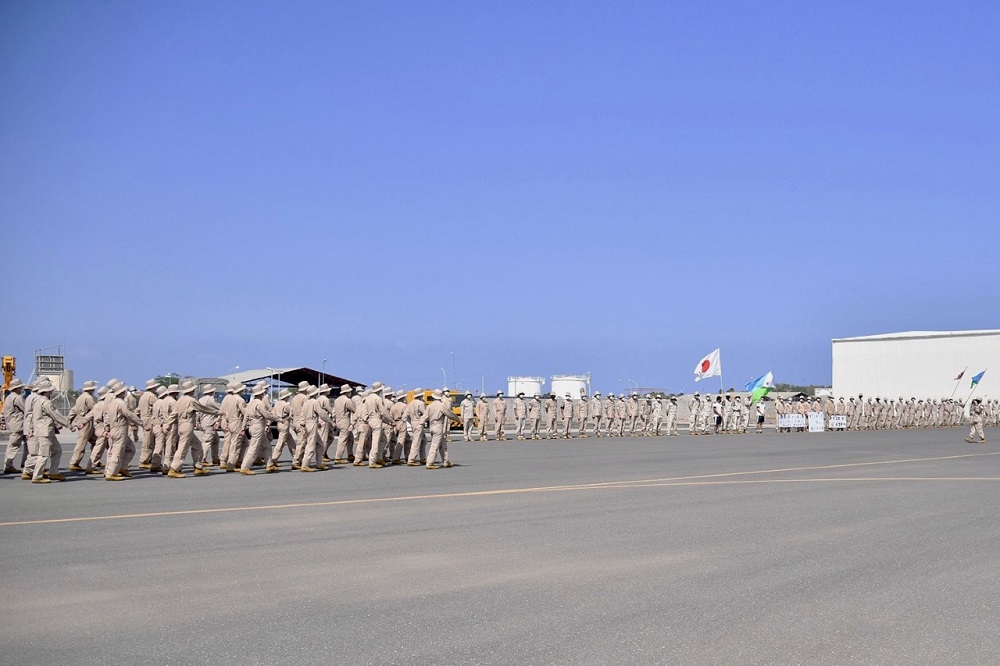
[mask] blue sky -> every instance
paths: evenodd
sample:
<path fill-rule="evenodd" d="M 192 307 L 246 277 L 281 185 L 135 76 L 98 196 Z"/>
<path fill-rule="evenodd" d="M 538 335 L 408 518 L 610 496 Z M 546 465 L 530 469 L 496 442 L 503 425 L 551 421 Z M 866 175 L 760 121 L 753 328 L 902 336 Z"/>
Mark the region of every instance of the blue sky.
<path fill-rule="evenodd" d="M 501 389 L 507 376 L 593 373 L 595 389 L 620 390 L 626 377 L 641 385 L 691 391 L 694 364 L 718 346 L 729 386 L 773 370 L 776 382 L 829 383 L 831 338 L 893 331 L 997 328 L 996 212 L 1000 206 L 1000 56 L 1000 5 L 988 2 L 931 3 L 414 2 L 9 2 L 0 5 L 0 213 L 6 293 L 0 353 L 16 355 L 25 377 L 35 349 L 63 344 L 78 381 L 116 376 L 134 383 L 167 371 L 207 376 L 241 368 L 306 364 L 361 381 L 437 385 L 444 367 L 450 384 Z"/>

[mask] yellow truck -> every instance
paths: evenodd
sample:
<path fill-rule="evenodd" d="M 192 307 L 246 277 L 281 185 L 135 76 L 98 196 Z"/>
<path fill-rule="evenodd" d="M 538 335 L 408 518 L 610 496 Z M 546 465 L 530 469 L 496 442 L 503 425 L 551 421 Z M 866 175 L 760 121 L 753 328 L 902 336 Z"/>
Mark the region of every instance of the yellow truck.
<path fill-rule="evenodd" d="M 461 408 L 460 403 L 465 395 L 455 391 L 448 391 L 447 394 L 451 397 L 452 403 L 452 411 L 459 419 L 458 423 L 449 421 L 451 429 L 462 429 L 461 418 Z M 411 402 L 416 398 L 421 398 L 425 404 L 431 403 L 431 397 L 434 391 L 429 389 L 423 391 L 421 395 L 417 395 L 412 391 L 408 391 L 407 396 L 407 403 Z"/>

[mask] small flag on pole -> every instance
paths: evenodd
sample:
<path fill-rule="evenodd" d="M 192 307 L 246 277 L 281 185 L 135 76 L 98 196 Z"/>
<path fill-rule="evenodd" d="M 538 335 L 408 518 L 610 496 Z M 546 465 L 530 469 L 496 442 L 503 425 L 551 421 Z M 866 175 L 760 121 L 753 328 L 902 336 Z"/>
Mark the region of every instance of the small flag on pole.
<path fill-rule="evenodd" d="M 751 393 L 751 405 L 755 404 L 768 394 L 773 388 L 773 375 L 770 371 L 745 385 L 745 389 Z"/>
<path fill-rule="evenodd" d="M 966 368 L 958 374 L 954 381 L 959 381 L 962 379 L 967 368 Z"/>
<path fill-rule="evenodd" d="M 972 377 L 970 388 L 975 387 L 980 381 L 984 375 L 986 371 L 985 370 Z"/>
<path fill-rule="evenodd" d="M 721 368 L 720 349 L 716 349 L 699 362 L 694 371 L 695 381 L 698 381 L 704 378 L 721 375 Z"/>

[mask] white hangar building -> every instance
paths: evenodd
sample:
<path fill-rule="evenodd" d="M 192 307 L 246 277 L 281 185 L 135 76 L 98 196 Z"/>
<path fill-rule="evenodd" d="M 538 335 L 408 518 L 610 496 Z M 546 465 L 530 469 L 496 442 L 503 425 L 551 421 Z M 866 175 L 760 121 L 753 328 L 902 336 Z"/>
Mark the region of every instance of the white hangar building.
<path fill-rule="evenodd" d="M 860 394 L 897 398 L 945 398 L 955 393 L 955 397 L 964 400 L 970 395 L 972 376 L 987 370 L 974 394 L 978 396 L 1000 397 L 1000 330 L 934 332 L 918 331 L 836 339 L 832 339 L 832 375 L 834 396 L 845 397 Z M 955 378 L 965 370 L 960 382 Z"/>

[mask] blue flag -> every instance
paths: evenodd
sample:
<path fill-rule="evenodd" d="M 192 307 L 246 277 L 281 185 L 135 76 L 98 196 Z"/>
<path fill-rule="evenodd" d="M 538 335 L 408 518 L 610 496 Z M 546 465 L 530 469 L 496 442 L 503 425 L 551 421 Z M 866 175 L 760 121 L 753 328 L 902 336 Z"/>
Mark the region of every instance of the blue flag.
<path fill-rule="evenodd" d="M 985 370 L 972 377 L 971 384 L 970 388 L 975 387 L 979 383 L 981 379 L 984 375 L 986 371 Z"/>

